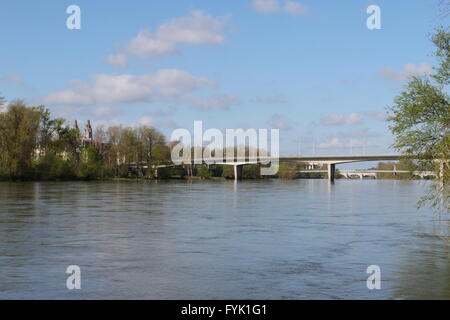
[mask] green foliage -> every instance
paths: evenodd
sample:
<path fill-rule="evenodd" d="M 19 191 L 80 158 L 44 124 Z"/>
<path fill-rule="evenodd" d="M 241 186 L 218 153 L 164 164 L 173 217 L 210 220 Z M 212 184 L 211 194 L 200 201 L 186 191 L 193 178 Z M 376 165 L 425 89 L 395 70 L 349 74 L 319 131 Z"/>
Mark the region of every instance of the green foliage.
<path fill-rule="evenodd" d="M 12 179 L 27 179 L 31 177 L 33 169 L 32 164 L 33 156 L 37 146 L 36 138 L 39 128 L 39 124 L 41 113 L 40 108 L 27 108 L 22 101 L 13 101 L 8 107 L 7 111 L 0 114 L 0 135 L 3 139 L 0 139 L 0 149 L 1 165 L 8 176 Z"/>
<path fill-rule="evenodd" d="M 170 179 L 172 176 L 172 172 L 171 168 L 167 167 L 165 168 L 158 168 L 158 174 L 157 178 L 160 179 Z"/>
<path fill-rule="evenodd" d="M 92 146 L 83 148 L 82 153 L 82 157 L 83 161 L 81 162 L 79 167 L 78 178 L 85 180 L 91 180 L 103 178 L 107 177 L 107 173 L 104 167 L 102 157 L 98 149 Z"/>
<path fill-rule="evenodd" d="M 298 163 L 292 163 L 286 162 L 284 163 L 280 163 L 278 173 L 278 177 L 281 179 L 295 179 L 299 177 L 299 172 L 300 168 Z"/>
<path fill-rule="evenodd" d="M 209 167 L 213 177 L 222 177 L 223 171 L 224 170 L 222 165 L 213 165 Z"/>
<path fill-rule="evenodd" d="M 202 179 L 208 179 L 212 177 L 212 173 L 208 167 L 202 166 L 197 169 L 197 176 L 201 178 Z"/>
<path fill-rule="evenodd" d="M 403 159 L 398 162 L 379 162 L 376 169 L 386 171 L 395 171 L 393 170 L 402 171 L 409 171 L 411 172 L 406 173 L 393 173 L 395 172 L 389 173 L 390 172 L 382 173 L 378 173 L 377 176 L 378 179 L 393 179 L 406 180 L 417 179 L 420 177 L 413 176 L 412 171 L 416 171 L 420 169 L 417 164 L 415 164 L 413 160 L 409 159 Z"/>
<path fill-rule="evenodd" d="M 435 72 L 432 76 L 438 84 L 444 86 L 449 84 L 450 72 L 450 32 L 442 27 L 437 29 L 435 34 L 432 36 L 432 40 L 436 48 L 435 55 L 438 60 L 438 66 L 434 68 Z"/>
<path fill-rule="evenodd" d="M 450 113 L 449 96 L 440 88 L 431 84 L 428 79 L 413 78 L 409 83 L 401 95 L 395 98 L 395 105 L 389 110 L 393 113 L 388 119 L 391 123 L 390 128 L 396 137 L 396 141 L 394 147 L 409 155 L 420 155 L 421 159 L 428 160 L 433 159 L 437 156 L 442 157 L 442 153 L 446 151 L 450 147 L 448 139 L 450 119 Z"/>
<path fill-rule="evenodd" d="M 39 160 L 36 166 L 36 174 L 35 178 L 39 180 L 72 180 L 77 178 L 77 169 L 74 162 L 69 160 L 65 160 L 60 156 L 53 154 L 47 154 Z"/>
<path fill-rule="evenodd" d="M 243 170 L 242 175 L 243 179 L 257 179 L 261 178 L 260 171 L 260 167 L 259 165 L 251 164 L 252 165 L 247 165 L 243 166 Z"/>
<path fill-rule="evenodd" d="M 83 142 L 78 129 L 68 127 L 62 118 L 52 118 L 50 112 L 43 106 L 31 107 L 27 106 L 21 101 L 14 101 L 8 105 L 6 112 L 0 113 L 0 179 L 15 180 L 19 179 L 60 180 L 80 179 L 87 180 L 117 177 L 144 176 L 146 171 L 152 172 L 144 168 L 170 160 L 170 149 L 166 144 L 165 137 L 154 128 L 143 126 L 135 128 L 110 127 L 106 131 L 101 128 L 96 132 L 99 139 L 94 141 Z M 134 164 L 135 170 L 130 171 L 130 164 Z M 168 176 L 172 175 L 168 170 Z"/>
<path fill-rule="evenodd" d="M 260 171 L 260 167 L 259 165 L 249 164 L 250 165 L 245 165 L 243 166 L 242 177 L 244 179 L 259 179 L 261 178 Z M 228 165 L 218 165 L 214 170 L 214 176 L 221 176 L 227 179 L 234 179 L 234 166 Z"/>
<path fill-rule="evenodd" d="M 413 77 L 400 95 L 395 98 L 394 105 L 389 109 L 391 116 L 387 119 L 390 123 L 390 128 L 396 139 L 393 146 L 408 157 L 419 157 L 420 161 L 435 169 L 440 178 L 438 183 L 433 187 L 425 198 L 429 200 L 440 198 L 445 201 L 430 201 L 434 205 L 447 202 L 449 195 L 450 170 L 449 166 L 450 150 L 450 137 L 449 133 L 450 121 L 450 98 L 446 91 L 449 83 L 450 63 L 450 33 L 448 29 L 440 28 L 432 38 L 436 48 L 435 54 L 438 60 L 438 66 L 434 68 L 434 73 L 428 78 Z M 423 200 L 420 204 L 427 202 Z"/>
<path fill-rule="evenodd" d="M 223 177 L 227 179 L 234 179 L 234 170 L 233 166 L 227 165 L 223 165 L 222 176 Z"/>

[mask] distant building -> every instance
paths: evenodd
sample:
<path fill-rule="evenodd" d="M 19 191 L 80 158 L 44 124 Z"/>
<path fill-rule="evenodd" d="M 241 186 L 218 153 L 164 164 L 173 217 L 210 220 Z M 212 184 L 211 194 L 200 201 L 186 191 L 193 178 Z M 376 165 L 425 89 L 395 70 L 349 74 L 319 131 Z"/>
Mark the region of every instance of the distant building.
<path fill-rule="evenodd" d="M 102 147 L 106 147 L 106 144 L 102 143 L 97 143 L 93 138 L 93 131 L 90 120 L 86 122 L 83 135 L 81 135 L 77 119 L 76 121 L 75 119 L 73 127 L 75 129 L 78 143 L 77 153 L 81 151 L 80 147 L 93 146 Z M 44 156 L 45 156 L 45 152 L 39 147 L 35 149 L 34 156 L 36 160 Z M 66 151 L 65 151 L 60 154 L 64 159 L 67 159 L 68 155 Z"/>
<path fill-rule="evenodd" d="M 90 120 L 87 120 L 87 122 L 84 129 L 84 134 L 82 138 L 81 139 L 81 145 L 84 146 L 89 146 L 94 144 L 93 136 L 93 132 Z M 77 121 L 75 119 L 75 125 L 79 132 Z"/>

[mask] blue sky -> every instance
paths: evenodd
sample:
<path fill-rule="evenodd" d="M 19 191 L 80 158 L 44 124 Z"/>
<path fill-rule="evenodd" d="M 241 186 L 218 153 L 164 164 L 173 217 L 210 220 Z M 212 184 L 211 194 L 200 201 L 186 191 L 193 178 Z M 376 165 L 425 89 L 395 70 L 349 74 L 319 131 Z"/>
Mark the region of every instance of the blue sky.
<path fill-rule="evenodd" d="M 180 127 L 192 129 L 194 120 L 203 120 L 204 128 L 280 128 L 281 154 L 323 154 L 378 153 L 386 152 L 393 139 L 381 114 L 400 91 L 408 76 L 428 74 L 434 62 L 429 35 L 436 26 L 448 24 L 448 20 L 439 18 L 436 0 L 398 1 L 329 0 L 315 1 L 308 0 L 176 1 L 27 1 L 17 0 L 2 3 L 0 14 L 0 92 L 9 100 L 21 98 L 32 104 L 45 104 L 55 114 L 71 121 L 91 119 L 94 125 L 135 124 L 139 123 L 153 125 L 169 136 L 173 129 Z M 66 8 L 73 3 L 81 8 L 81 30 L 69 30 L 66 26 Z M 369 30 L 366 25 L 368 6 L 373 4 L 381 8 L 381 30 Z"/>

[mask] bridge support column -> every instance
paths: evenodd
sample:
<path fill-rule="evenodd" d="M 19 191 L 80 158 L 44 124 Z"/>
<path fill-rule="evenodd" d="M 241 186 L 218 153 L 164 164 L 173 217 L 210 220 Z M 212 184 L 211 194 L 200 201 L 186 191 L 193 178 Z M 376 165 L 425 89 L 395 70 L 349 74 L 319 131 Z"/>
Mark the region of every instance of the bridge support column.
<path fill-rule="evenodd" d="M 235 181 L 240 180 L 242 180 L 243 166 L 244 165 L 234 165 L 234 175 Z"/>
<path fill-rule="evenodd" d="M 328 166 L 328 179 L 330 182 L 334 182 L 335 178 L 335 164 L 330 164 L 330 163 L 326 166 Z"/>
<path fill-rule="evenodd" d="M 438 177 L 441 183 L 445 182 L 444 181 L 444 171 L 445 167 L 444 167 L 445 165 L 443 160 L 439 161 L 439 173 Z"/>

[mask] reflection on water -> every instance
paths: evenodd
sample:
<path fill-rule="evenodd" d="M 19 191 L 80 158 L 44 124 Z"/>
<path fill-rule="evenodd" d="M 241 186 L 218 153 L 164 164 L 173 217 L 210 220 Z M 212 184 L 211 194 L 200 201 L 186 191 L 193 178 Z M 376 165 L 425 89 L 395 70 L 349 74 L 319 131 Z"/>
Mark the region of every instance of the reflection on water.
<path fill-rule="evenodd" d="M 280 181 L 273 180 L 235 183 L 226 181 L 170 182 L 122 182 L 0 183 L 0 298 L 151 299 L 223 299 L 234 298 L 269 299 L 352 298 L 356 299 L 387 298 L 450 298 L 450 264 L 447 241 L 439 236 L 448 235 L 448 223 L 427 209 L 416 210 L 415 201 L 427 187 L 423 181 L 338 181 L 332 186 L 323 180 Z M 382 274 L 382 289 L 369 291 L 366 286 L 366 268 L 373 264 L 380 265 Z M 82 290 L 67 291 L 65 269 L 70 265 L 80 265 Z"/>

